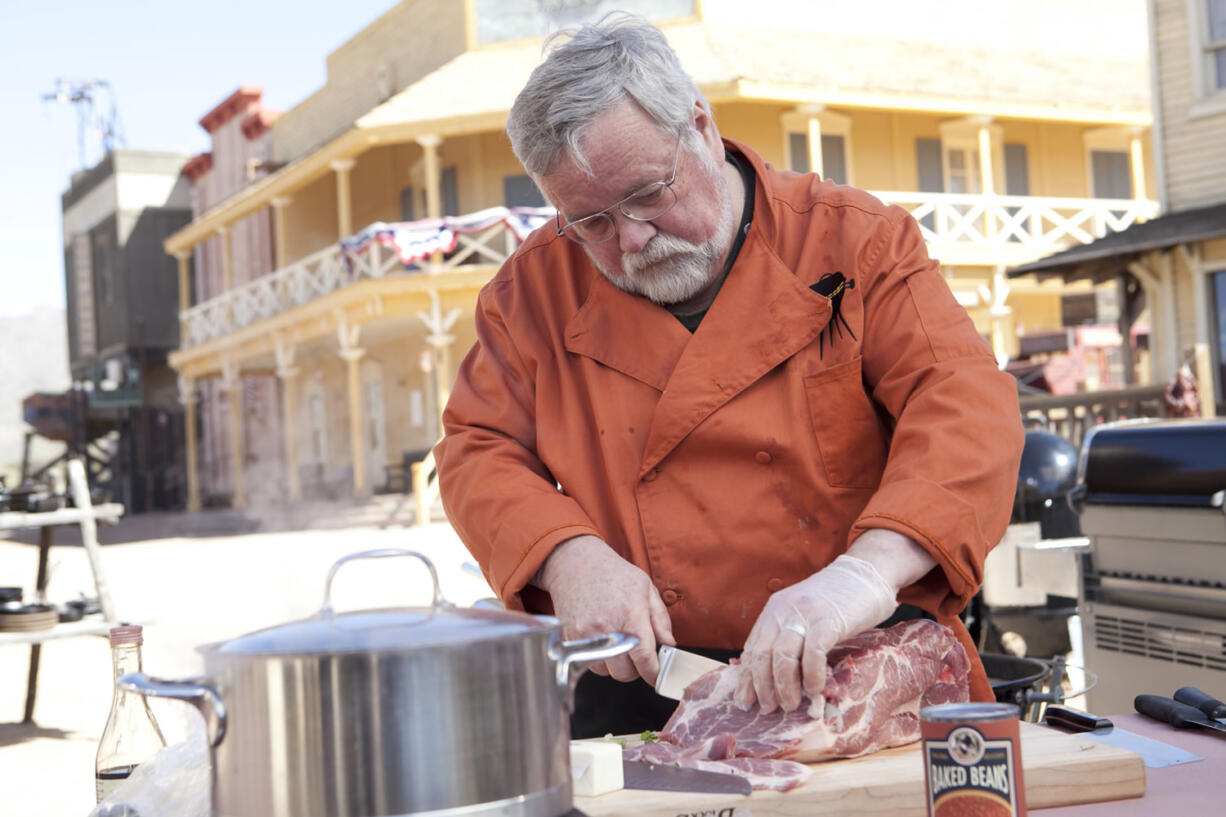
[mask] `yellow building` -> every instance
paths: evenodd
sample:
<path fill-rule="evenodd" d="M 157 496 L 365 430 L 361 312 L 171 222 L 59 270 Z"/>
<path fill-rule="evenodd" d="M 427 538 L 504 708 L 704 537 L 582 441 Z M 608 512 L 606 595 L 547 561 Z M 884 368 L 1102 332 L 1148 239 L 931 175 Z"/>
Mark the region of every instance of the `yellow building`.
<path fill-rule="evenodd" d="M 1226 0 L 1148 0 L 1153 71 L 1152 90 L 1156 120 L 1155 139 L 1162 217 L 1024 265 L 1009 274 L 1041 279 L 1100 284 L 1117 279 L 1137 303 L 1135 310 L 1123 309 L 1125 321 L 1131 312 L 1150 326 L 1150 380 L 1164 385 L 1183 367 L 1197 379 L 1202 415 L 1211 416 L 1226 412 L 1226 136 Z"/>
<path fill-rule="evenodd" d="M 518 242 L 502 211 L 488 212 L 490 226 L 407 266 L 396 253 L 411 239 L 376 226 L 543 203 L 512 154 L 502 128 L 512 100 L 541 56 L 541 36 L 552 28 L 601 15 L 612 3 L 520 0 L 404 0 L 327 57 L 328 84 L 274 120 L 242 89 L 205 119 L 215 127 L 212 165 L 195 176 L 199 188 L 222 166 L 242 182 L 219 198 L 200 197 L 193 222 L 166 240 L 166 250 L 180 259 L 183 328 L 181 348 L 171 356 L 187 407 L 191 506 L 213 497 L 243 503 L 327 493 L 360 495 L 382 488 L 405 461 L 422 458 L 439 435 L 438 414 L 456 362 L 474 341 L 471 313 L 478 290 Z M 1024 6 L 948 0 L 936 6 L 896 0 L 848 4 L 831 0 L 758 0 L 750 20 L 742 3 L 729 0 L 625 0 L 615 5 L 656 19 L 712 105 L 722 133 L 753 145 L 767 161 L 862 187 L 913 212 L 957 296 L 1002 357 L 1015 353 L 1017 334 L 1060 327 L 1063 283 L 1005 283 L 1004 270 L 1154 216 L 1145 16 L 1142 0 L 1032 0 Z"/>

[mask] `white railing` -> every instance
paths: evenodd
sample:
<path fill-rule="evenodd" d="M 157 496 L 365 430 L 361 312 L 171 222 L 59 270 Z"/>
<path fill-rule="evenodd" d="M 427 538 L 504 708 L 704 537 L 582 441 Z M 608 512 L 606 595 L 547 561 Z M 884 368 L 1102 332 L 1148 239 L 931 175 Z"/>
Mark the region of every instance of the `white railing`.
<path fill-rule="evenodd" d="M 465 217 L 404 225 L 372 224 L 355 237 L 321 250 L 274 272 L 181 312 L 184 348 L 194 346 L 258 322 L 363 279 L 376 279 L 395 274 L 439 274 L 473 265 L 500 266 L 516 248 L 531 225 L 545 219 L 544 211 L 508 211 L 504 208 L 491 208 Z M 1146 200 L 1030 197 L 890 191 L 873 193 L 884 202 L 902 206 L 914 215 L 934 255 L 946 263 L 1011 265 L 1037 259 L 1076 244 L 1084 244 L 1159 214 L 1159 203 Z M 442 249 L 449 255 L 436 263 L 430 257 Z"/>
<path fill-rule="evenodd" d="M 510 213 L 503 207 L 470 216 L 431 224 L 416 230 L 403 230 L 401 225 L 373 224 L 351 239 L 323 249 L 271 273 L 181 312 L 183 335 L 180 346 L 188 348 L 225 335 L 362 280 L 402 274 L 439 274 L 477 265 L 499 266 L 513 253 L 527 231 L 521 227 L 511 228 Z M 446 252 L 446 257 L 436 263 L 429 258 L 436 253 Z M 408 249 L 400 239 L 404 234 L 415 243 Z"/>
<path fill-rule="evenodd" d="M 1125 199 L 1055 198 L 1051 197 L 932 193 L 888 191 L 873 193 L 884 202 L 903 206 L 919 222 L 924 239 L 932 246 L 990 250 L 1007 250 L 1011 261 L 1019 255 L 1031 255 L 1036 259 L 1077 244 L 1086 244 L 1113 231 L 1123 230 L 1134 223 L 1158 216 L 1160 208 L 1157 201 Z"/>

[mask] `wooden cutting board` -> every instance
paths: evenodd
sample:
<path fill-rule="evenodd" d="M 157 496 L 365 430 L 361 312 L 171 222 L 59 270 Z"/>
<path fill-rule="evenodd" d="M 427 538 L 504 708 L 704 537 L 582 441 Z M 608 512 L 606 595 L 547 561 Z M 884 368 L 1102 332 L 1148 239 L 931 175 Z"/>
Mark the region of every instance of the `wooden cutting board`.
<path fill-rule="evenodd" d="M 756 791 L 748 797 L 724 795 L 622 790 L 595 797 L 575 797 L 575 807 L 591 817 L 607 815 L 633 815 L 637 817 L 750 817 L 809 817 L 813 815 L 889 815 L 893 817 L 922 817 L 926 816 L 922 758 L 919 742 L 857 758 L 814 764 L 814 774 L 805 784 L 788 792 Z M 1145 793 L 1145 769 L 1140 755 L 1087 738 L 1024 722 L 1020 724 L 1026 798 L 1029 809 L 1139 797 Z"/>

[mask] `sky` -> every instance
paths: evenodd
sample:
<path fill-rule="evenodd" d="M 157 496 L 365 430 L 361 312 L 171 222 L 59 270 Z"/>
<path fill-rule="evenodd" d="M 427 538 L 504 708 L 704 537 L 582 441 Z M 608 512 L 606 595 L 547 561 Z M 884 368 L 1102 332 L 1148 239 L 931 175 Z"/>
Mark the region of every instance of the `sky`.
<path fill-rule="evenodd" d="M 0 0 L 0 248 L 0 316 L 24 315 L 43 306 L 64 307 L 60 199 L 73 172 L 81 167 L 78 145 L 78 106 L 42 100 L 55 90 L 57 78 L 104 80 L 112 92 L 126 148 L 198 153 L 209 149 L 208 136 L 197 121 L 241 85 L 263 86 L 266 108 L 288 110 L 325 84 L 325 56 L 396 4 L 396 0 L 216 0 L 208 2 L 116 0 Z M 94 165 L 102 156 L 96 146 L 87 152 L 87 165 Z M 94 92 L 102 107 L 109 107 L 110 98 L 104 88 Z"/>

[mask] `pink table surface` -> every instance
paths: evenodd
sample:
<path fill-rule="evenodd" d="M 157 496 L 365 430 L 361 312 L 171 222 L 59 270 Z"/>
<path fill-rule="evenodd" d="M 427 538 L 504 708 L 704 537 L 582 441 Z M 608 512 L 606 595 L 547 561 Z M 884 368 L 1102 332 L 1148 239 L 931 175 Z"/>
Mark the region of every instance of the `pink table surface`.
<path fill-rule="evenodd" d="M 1226 734 L 1202 729 L 1178 729 L 1137 714 L 1109 715 L 1117 727 L 1182 748 L 1201 756 L 1204 760 L 1160 768 L 1146 768 L 1146 794 L 1140 798 L 1031 810 L 1042 817 L 1131 817 L 1138 815 L 1165 817 L 1195 817 L 1226 814 Z"/>

